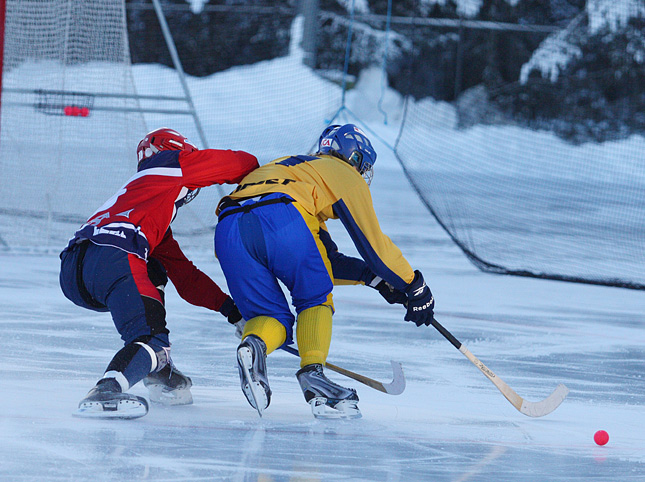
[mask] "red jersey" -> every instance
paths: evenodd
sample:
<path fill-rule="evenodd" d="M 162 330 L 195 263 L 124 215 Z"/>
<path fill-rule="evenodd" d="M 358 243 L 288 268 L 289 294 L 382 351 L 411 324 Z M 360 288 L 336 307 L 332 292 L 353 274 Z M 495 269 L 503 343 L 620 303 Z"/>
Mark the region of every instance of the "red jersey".
<path fill-rule="evenodd" d="M 246 175 L 259 166 L 256 157 L 243 151 L 206 149 L 192 152 L 165 150 L 141 162 L 137 172 L 81 226 L 69 243 L 66 249 L 87 239 L 98 245 L 115 247 L 144 259 L 153 256 L 161 261 L 182 298 L 194 304 L 218 310 L 225 296 L 213 281 L 195 267 L 184 255 L 173 237 L 169 227 L 179 207 L 184 204 L 187 195 L 193 190 L 216 184 L 236 184 Z"/>
<path fill-rule="evenodd" d="M 127 181 L 124 186 L 102 205 L 75 234 L 70 241 L 69 246 L 87 239 L 98 245 L 112 246 L 136 255 L 145 260 L 161 241 L 180 207 L 190 191 L 215 184 L 236 183 L 259 165 L 254 155 L 241 151 L 207 149 L 188 153 L 184 151 L 163 151 L 143 161 L 139 166 L 138 172 Z"/>

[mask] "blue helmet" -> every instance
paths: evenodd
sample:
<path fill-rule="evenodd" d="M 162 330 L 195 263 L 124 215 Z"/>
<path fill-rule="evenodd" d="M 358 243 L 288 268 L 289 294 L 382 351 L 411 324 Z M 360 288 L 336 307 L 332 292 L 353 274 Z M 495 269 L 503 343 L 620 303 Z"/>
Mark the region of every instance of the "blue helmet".
<path fill-rule="evenodd" d="M 347 124 L 343 125 L 332 125 L 326 128 L 321 135 L 318 144 L 318 153 L 332 155 L 340 158 L 354 167 L 365 177 L 368 182 L 371 181 L 373 166 L 376 160 L 377 155 L 370 142 L 362 130 L 353 124 Z"/>

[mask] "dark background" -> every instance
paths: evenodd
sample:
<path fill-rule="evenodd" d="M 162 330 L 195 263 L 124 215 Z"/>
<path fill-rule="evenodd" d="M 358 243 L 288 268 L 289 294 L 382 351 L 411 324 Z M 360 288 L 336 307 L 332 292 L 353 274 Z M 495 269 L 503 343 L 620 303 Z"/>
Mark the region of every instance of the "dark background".
<path fill-rule="evenodd" d="M 466 19 L 522 25 L 538 25 L 565 28 L 575 19 L 584 16 L 567 34 L 566 41 L 579 49 L 581 55 L 570 60 L 555 81 L 543 78 L 541 72 L 533 71 L 525 84 L 519 82 L 521 68 L 531 57 L 532 53 L 551 33 L 412 25 L 393 22 L 389 38 L 386 67 L 390 86 L 402 94 L 417 98 L 429 97 L 458 104 L 462 126 L 483 123 L 511 123 L 537 129 L 546 129 L 573 143 L 596 142 L 623 138 L 645 130 L 645 18 L 633 18 L 622 27 L 591 32 L 585 14 L 585 0 L 520 0 L 514 7 L 504 0 L 485 0 L 477 16 Z M 206 76 L 229 68 L 287 55 L 291 23 L 299 8 L 298 0 L 254 1 L 210 0 L 198 14 L 183 0 L 161 0 L 185 71 L 193 76 Z M 150 0 L 129 0 L 127 4 L 130 48 L 133 62 L 173 65 Z M 351 12 L 335 0 L 321 0 L 315 68 L 323 74 L 343 71 L 348 33 L 347 21 Z M 356 12 L 348 74 L 356 75 L 367 66 L 384 65 L 384 18 L 367 17 Z M 460 19 L 455 2 L 430 6 L 418 0 L 393 1 L 392 16 L 422 19 Z M 368 14 L 387 15 L 387 0 L 370 0 Z"/>

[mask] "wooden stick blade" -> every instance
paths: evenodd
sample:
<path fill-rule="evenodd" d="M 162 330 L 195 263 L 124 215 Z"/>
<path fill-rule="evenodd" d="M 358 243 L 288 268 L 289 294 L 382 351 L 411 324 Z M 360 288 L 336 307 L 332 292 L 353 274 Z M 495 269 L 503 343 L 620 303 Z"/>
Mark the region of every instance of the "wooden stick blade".
<path fill-rule="evenodd" d="M 559 406 L 569 393 L 569 389 L 563 384 L 558 385 L 551 395 L 542 401 L 536 402 L 530 402 L 525 400 L 520 396 L 507 384 L 474 355 L 462 344 L 458 350 L 465 356 L 493 383 L 504 396 L 517 410 L 526 415 L 532 417 L 540 417 L 549 414 Z"/>
<path fill-rule="evenodd" d="M 392 395 L 399 395 L 405 390 L 406 382 L 401 363 L 397 362 L 391 361 L 393 372 L 393 380 L 389 383 L 384 383 L 351 371 L 328 362 L 324 364 L 329 369 L 377 390 Z M 289 346 L 282 346 L 281 349 L 295 356 L 299 356 L 298 350 Z"/>
<path fill-rule="evenodd" d="M 399 395 L 405 390 L 406 382 L 401 363 L 393 361 L 391 361 L 393 372 L 393 378 L 392 382 L 384 383 L 350 371 L 327 362 L 324 366 L 338 373 L 353 379 L 379 391 L 392 395 Z"/>
<path fill-rule="evenodd" d="M 530 402 L 523 399 L 519 411 L 524 414 L 531 417 L 542 417 L 554 411 L 564 400 L 569 393 L 569 389 L 563 384 L 559 384 L 553 392 L 546 398 L 538 402 Z"/>
<path fill-rule="evenodd" d="M 391 395 L 398 395 L 404 392 L 406 386 L 406 382 L 401 363 L 393 361 L 391 361 L 393 372 L 393 378 L 392 382 L 383 385 L 387 393 Z"/>

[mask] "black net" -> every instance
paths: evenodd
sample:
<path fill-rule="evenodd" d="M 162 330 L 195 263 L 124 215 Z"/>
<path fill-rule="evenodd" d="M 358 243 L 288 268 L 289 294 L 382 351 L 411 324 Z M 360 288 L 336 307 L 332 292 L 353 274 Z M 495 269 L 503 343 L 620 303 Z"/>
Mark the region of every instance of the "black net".
<path fill-rule="evenodd" d="M 407 100 L 406 113 L 396 145 L 396 153 L 410 181 L 432 214 L 474 264 L 486 271 L 640 289 L 645 289 L 645 128 L 643 122 L 645 68 L 642 59 L 645 52 L 644 21 L 639 9 L 601 25 L 587 13 L 571 22 L 571 26 L 549 35 L 516 73 L 517 81 L 504 83 L 483 79 L 481 83 L 463 92 L 451 103 L 429 97 Z"/>

